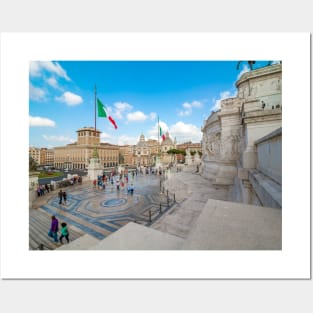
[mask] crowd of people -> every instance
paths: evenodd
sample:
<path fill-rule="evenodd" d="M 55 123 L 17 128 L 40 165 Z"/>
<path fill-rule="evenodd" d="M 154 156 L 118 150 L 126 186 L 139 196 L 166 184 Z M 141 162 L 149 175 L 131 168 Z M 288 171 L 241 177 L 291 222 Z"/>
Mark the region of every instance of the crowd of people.
<path fill-rule="evenodd" d="M 94 188 L 98 188 L 98 190 L 105 190 L 108 185 L 114 186 L 115 184 L 117 191 L 124 189 L 125 185 L 128 184 L 129 178 L 128 179 L 128 174 L 120 174 L 116 175 L 113 171 L 110 175 L 107 175 L 103 174 L 102 176 L 100 175 L 95 179 L 93 180 L 93 184 Z M 134 175 L 133 173 L 133 179 L 134 177 L 135 173 Z"/>
<path fill-rule="evenodd" d="M 44 184 L 38 184 L 37 187 L 37 195 L 38 197 L 46 195 L 45 194 L 45 193 L 49 193 L 50 191 L 50 186 L 48 184 L 42 185 Z"/>

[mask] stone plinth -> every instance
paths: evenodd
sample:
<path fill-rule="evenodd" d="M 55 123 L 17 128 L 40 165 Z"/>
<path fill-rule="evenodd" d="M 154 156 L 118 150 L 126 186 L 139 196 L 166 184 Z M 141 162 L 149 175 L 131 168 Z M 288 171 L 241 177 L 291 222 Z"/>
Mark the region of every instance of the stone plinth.
<path fill-rule="evenodd" d="M 88 168 L 88 178 L 89 180 L 93 180 L 98 178 L 98 176 L 103 174 L 103 166 L 101 166 L 99 158 L 91 158 L 90 161 Z"/>
<path fill-rule="evenodd" d="M 191 155 L 186 155 L 185 160 L 185 164 L 189 166 L 193 164 L 193 161 Z"/>
<path fill-rule="evenodd" d="M 235 165 L 227 164 L 220 164 L 219 170 L 217 173 L 215 181 L 215 184 L 220 185 L 232 185 L 234 181 L 234 178 L 237 174 L 237 168 Z"/>
<path fill-rule="evenodd" d="M 156 156 L 156 160 L 155 167 L 158 171 L 158 169 L 162 169 L 163 167 L 163 165 L 161 161 L 160 156 Z"/>
<path fill-rule="evenodd" d="M 29 175 L 29 207 L 32 207 L 32 204 L 35 199 L 36 199 L 37 195 L 36 189 L 38 184 L 38 177 L 40 173 L 41 172 L 30 172 Z"/>
<path fill-rule="evenodd" d="M 201 160 L 198 152 L 197 151 L 194 157 L 194 164 L 196 165 L 200 165 L 201 164 Z"/>

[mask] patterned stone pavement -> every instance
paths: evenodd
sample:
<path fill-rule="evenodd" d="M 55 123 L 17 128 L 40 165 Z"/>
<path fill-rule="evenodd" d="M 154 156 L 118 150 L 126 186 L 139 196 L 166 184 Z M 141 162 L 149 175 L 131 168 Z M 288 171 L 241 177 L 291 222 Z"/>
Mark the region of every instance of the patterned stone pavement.
<path fill-rule="evenodd" d="M 35 210 L 47 213 L 47 219 L 52 215 L 56 215 L 59 220 L 67 223 L 70 229 L 76 229 L 83 234 L 88 234 L 100 240 L 104 238 L 126 224 L 131 221 L 147 225 L 151 224 L 150 220 L 155 221 L 174 204 L 172 197 L 168 206 L 166 194 L 160 193 L 160 177 L 153 175 L 143 175 L 136 177 L 122 188 L 118 191 L 115 185 L 107 184 L 105 189 L 94 188 L 90 182 L 80 186 L 68 187 L 64 189 L 67 193 L 67 201 L 66 205 L 60 205 L 58 196 L 56 191 L 47 198 L 43 197 L 38 198 L 37 208 L 32 210 L 31 215 L 33 218 L 36 214 Z M 127 188 L 132 182 L 134 186 L 134 194 L 127 193 Z M 30 233 L 35 231 L 30 226 Z M 160 204 L 162 214 L 160 212 Z M 30 225 L 32 221 L 30 218 Z"/>

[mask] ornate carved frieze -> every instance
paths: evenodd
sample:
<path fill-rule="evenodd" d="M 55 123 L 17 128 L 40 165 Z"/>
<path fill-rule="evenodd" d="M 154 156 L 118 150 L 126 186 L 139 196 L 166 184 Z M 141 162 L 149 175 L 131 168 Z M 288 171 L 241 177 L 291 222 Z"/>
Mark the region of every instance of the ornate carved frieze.
<path fill-rule="evenodd" d="M 221 136 L 221 135 L 218 131 L 217 133 L 211 133 L 204 137 L 205 154 L 206 153 L 208 155 L 209 159 L 214 158 L 218 158 L 220 155 Z"/>

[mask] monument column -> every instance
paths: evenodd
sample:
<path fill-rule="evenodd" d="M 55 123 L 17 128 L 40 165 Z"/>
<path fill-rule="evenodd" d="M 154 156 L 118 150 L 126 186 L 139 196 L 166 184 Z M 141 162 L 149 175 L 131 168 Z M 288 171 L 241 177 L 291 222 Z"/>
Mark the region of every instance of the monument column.
<path fill-rule="evenodd" d="M 230 98 L 221 101 L 221 110 L 218 115 L 219 117 L 221 128 L 221 138 L 220 155 L 219 166 L 216 177 L 215 183 L 221 185 L 232 185 L 234 182 L 234 177 L 237 176 L 237 161 L 239 157 L 239 142 L 241 130 L 241 123 L 240 108 L 242 103 L 241 99 L 235 98 Z"/>

